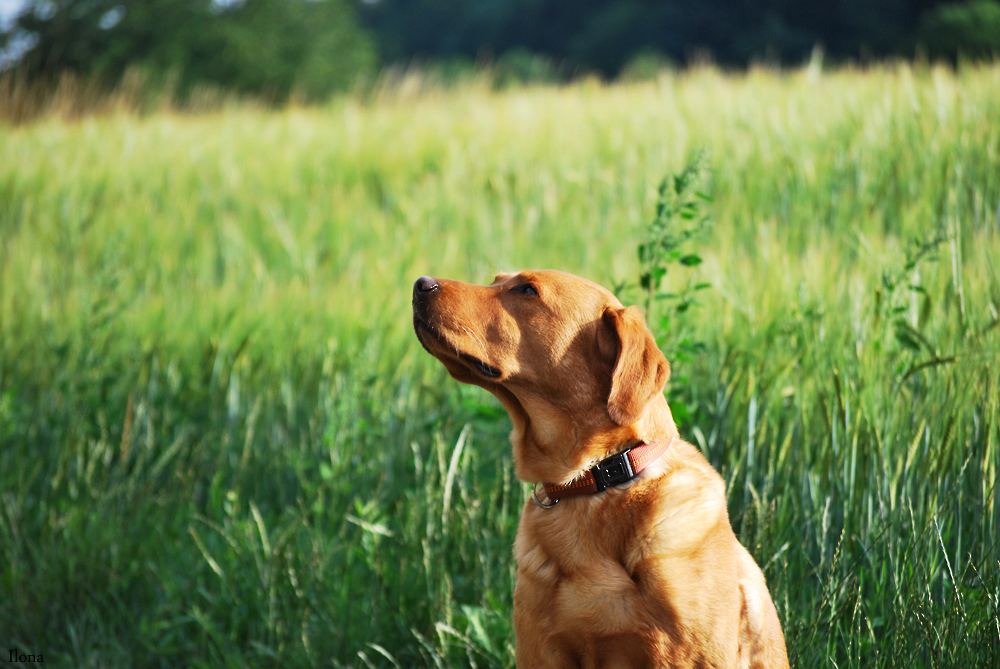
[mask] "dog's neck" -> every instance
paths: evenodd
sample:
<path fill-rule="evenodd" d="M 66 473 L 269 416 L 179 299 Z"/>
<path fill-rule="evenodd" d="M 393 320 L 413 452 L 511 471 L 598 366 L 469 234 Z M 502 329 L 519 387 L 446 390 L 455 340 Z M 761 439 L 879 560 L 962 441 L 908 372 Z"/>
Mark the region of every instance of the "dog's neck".
<path fill-rule="evenodd" d="M 573 480 L 603 459 L 639 444 L 677 437 L 677 429 L 666 401 L 662 394 L 654 398 L 638 421 L 626 426 L 618 426 L 607 416 L 573 416 L 543 401 L 532 401 L 530 413 L 519 401 L 513 407 L 501 397 L 514 425 L 510 436 L 513 449 L 517 477 L 525 481 L 563 483 Z"/>

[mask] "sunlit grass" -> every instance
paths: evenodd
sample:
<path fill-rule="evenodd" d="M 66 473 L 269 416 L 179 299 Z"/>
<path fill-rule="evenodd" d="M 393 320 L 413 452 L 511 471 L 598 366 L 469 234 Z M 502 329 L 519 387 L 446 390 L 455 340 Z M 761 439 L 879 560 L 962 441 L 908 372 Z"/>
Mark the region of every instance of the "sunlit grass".
<path fill-rule="evenodd" d="M 0 645 L 76 666 L 200 665 L 511 666 L 512 539 L 525 491 L 512 475 L 505 414 L 489 396 L 451 381 L 410 334 L 410 285 L 422 273 L 485 282 L 498 270 L 555 266 L 609 285 L 637 277 L 636 249 L 661 177 L 679 171 L 693 150 L 707 149 L 713 229 L 700 246 L 699 279 L 713 284 L 683 322 L 685 335 L 708 345 L 704 354 L 675 364 L 671 394 L 692 416 L 681 429 L 726 477 L 733 526 L 765 569 L 797 667 L 995 666 L 1000 658 L 1000 505 L 996 493 L 1000 430 L 1000 68 L 931 69 L 900 66 L 829 73 L 753 71 L 737 77 L 706 68 L 627 85 L 579 84 L 495 92 L 480 84 L 408 95 L 404 87 L 328 105 L 271 112 L 248 106 L 197 115 L 107 116 L 0 128 Z M 919 245 L 937 240 L 933 251 L 907 267 Z"/>

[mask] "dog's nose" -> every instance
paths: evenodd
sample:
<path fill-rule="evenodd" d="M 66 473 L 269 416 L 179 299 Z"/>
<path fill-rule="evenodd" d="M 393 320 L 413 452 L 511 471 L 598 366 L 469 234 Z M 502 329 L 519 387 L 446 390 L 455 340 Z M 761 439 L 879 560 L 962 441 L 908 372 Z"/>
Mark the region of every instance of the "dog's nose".
<path fill-rule="evenodd" d="M 422 276 L 414 282 L 414 296 L 425 296 L 439 289 L 440 285 L 434 277 Z"/>

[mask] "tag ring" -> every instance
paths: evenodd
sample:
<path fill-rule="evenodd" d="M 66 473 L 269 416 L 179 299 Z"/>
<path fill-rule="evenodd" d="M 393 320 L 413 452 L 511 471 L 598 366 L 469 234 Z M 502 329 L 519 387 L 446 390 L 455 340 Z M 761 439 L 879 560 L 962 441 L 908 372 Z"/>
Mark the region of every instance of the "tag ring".
<path fill-rule="evenodd" d="M 536 481 L 532 486 L 532 493 L 531 497 L 535 504 L 544 509 L 549 509 L 555 506 L 559 501 L 558 499 L 554 500 L 550 500 L 551 504 L 545 504 L 540 501 L 537 495 L 537 487 L 538 483 Z"/>

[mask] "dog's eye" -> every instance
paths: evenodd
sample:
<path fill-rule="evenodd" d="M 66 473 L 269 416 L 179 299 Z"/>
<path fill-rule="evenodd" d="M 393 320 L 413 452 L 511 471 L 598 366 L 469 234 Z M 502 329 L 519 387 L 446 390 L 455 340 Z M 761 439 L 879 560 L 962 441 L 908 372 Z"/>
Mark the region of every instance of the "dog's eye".
<path fill-rule="evenodd" d="M 537 297 L 539 297 L 539 294 L 535 286 L 529 283 L 525 283 L 512 288 L 512 292 Z"/>

